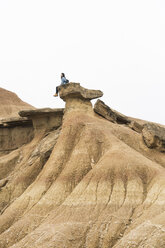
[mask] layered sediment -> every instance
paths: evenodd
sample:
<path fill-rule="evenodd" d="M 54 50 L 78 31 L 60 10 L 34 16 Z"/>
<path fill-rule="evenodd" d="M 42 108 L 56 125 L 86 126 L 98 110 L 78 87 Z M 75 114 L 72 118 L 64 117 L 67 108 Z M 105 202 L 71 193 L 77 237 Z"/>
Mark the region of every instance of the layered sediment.
<path fill-rule="evenodd" d="M 23 101 L 14 93 L 5 89 L 1 88 L 0 89 L 0 119 L 15 117 L 18 117 L 18 111 L 25 109 L 35 109 L 34 107 L 27 103 Z"/>
<path fill-rule="evenodd" d="M 26 118 L 14 117 L 12 118 L 8 118 L 0 120 L 0 156 L 10 153 L 12 151 L 17 149 L 25 144 L 29 143 L 33 138 L 34 136 L 34 132 L 32 122 L 32 120 Z"/>
<path fill-rule="evenodd" d="M 103 96 L 103 93 L 99 90 L 89 90 L 84 88 L 78 83 L 68 83 L 70 84 L 66 84 L 59 87 L 59 92 L 60 98 L 64 100 L 66 102 L 65 109 L 65 116 L 68 112 L 73 111 L 81 110 L 87 114 L 94 114 L 92 105 L 91 101 L 92 99 L 96 99 Z"/>
<path fill-rule="evenodd" d="M 19 114 L 22 117 L 26 117 L 32 120 L 34 131 L 36 135 L 39 131 L 40 134 L 41 130 L 43 133 L 51 131 L 61 126 L 62 122 L 63 115 L 64 113 L 64 109 L 62 108 L 55 109 L 47 108 L 42 108 L 44 109 L 26 110 L 20 111 Z"/>
<path fill-rule="evenodd" d="M 165 179 L 165 154 L 155 146 L 149 147 L 144 140 L 144 126 L 110 108 L 102 102 L 92 108 L 91 99 L 101 97 L 103 92 L 84 89 L 80 84 L 71 83 L 60 88 L 59 95 L 66 103 L 65 110 L 60 110 L 60 121 L 53 110 L 39 110 L 19 113 L 26 118 L 31 118 L 35 132 L 34 138 L 27 144 L 1 158 L 0 163 L 0 208 L 1 212 L 0 219 L 0 247 L 7 248 L 46 248 L 55 247 L 80 248 L 84 247 L 89 248 L 133 248 L 152 247 L 156 248 L 165 247 L 164 223 L 165 213 Z M 58 125 L 54 124 L 55 120 L 49 122 L 48 117 L 58 119 Z M 161 133 L 160 138 L 164 137 Z"/>

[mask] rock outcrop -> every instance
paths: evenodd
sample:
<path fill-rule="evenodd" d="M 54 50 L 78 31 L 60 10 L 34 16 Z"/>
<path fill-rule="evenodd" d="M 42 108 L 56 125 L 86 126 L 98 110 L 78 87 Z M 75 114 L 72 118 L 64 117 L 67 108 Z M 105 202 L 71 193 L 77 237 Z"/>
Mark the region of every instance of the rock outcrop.
<path fill-rule="evenodd" d="M 16 150 L 0 158 L 0 248 L 65 248 L 140 248 L 144 247 L 165 248 L 165 243 L 165 164 L 165 154 L 156 149 L 151 149 L 146 146 L 142 138 L 142 133 L 133 129 L 141 130 L 141 126 L 131 126 L 128 118 L 115 111 L 109 117 L 106 111 L 107 107 L 101 104 L 105 116 L 101 117 L 94 112 L 89 98 L 82 97 L 81 92 L 77 93 L 77 84 L 71 84 L 60 89 L 60 95 L 66 102 L 63 118 L 59 127 L 49 124 L 47 114 L 52 112 L 40 110 L 36 117 L 36 112 L 20 112 L 27 118 L 31 118 L 36 130 L 32 141 Z M 43 121 L 37 120 L 40 116 L 45 115 Z M 56 113 L 52 114 L 55 118 Z M 71 90 L 69 94 L 69 86 Z"/>
<path fill-rule="evenodd" d="M 60 98 L 66 101 L 66 99 L 72 98 L 76 98 L 86 100 L 90 100 L 98 98 L 103 96 L 103 92 L 102 92 L 99 90 L 92 90 L 86 89 L 81 86 L 80 87 L 80 83 L 67 83 L 69 84 L 65 84 L 59 87 Z"/>
<path fill-rule="evenodd" d="M 24 102 L 14 93 L 10 91 L 6 90 L 2 88 L 0 88 L 0 119 L 3 119 L 9 117 L 18 117 L 18 111 L 25 109 L 35 109 L 34 107 L 29 104 L 28 104 Z"/>
<path fill-rule="evenodd" d="M 136 121 L 131 121 L 131 123 L 129 125 L 130 128 L 137 132 L 141 133 L 144 127 L 145 126 Z"/>
<path fill-rule="evenodd" d="M 101 100 L 97 100 L 97 101 L 94 106 L 94 111 L 98 114 L 102 116 L 106 119 L 112 122 L 122 124 L 127 124 L 131 122 L 128 117 L 125 116 L 118 112 L 113 110 L 102 101 Z"/>
<path fill-rule="evenodd" d="M 27 118 L 15 117 L 11 117 L 13 118 L 9 118 L 1 119 L 0 122 L 0 128 L 4 127 L 8 127 L 23 126 L 32 126 L 32 120 Z"/>
<path fill-rule="evenodd" d="M 64 109 L 62 108 L 56 109 L 46 108 L 42 108 L 44 109 L 26 110 L 20 111 L 19 114 L 22 117 L 27 117 L 32 120 L 35 134 L 42 131 L 43 132 L 48 132 L 58 128 L 62 124 L 62 120 L 64 112 Z"/>
<path fill-rule="evenodd" d="M 64 109 L 55 109 L 46 108 L 42 109 L 31 110 L 33 109 L 26 110 L 23 110 L 19 112 L 20 117 L 15 117 L 3 119 L 0 122 L 0 156 L 1 156 L 19 148 L 24 145 L 32 141 L 33 137 L 38 135 L 41 136 L 60 127 L 62 123 L 62 121 Z"/>
<path fill-rule="evenodd" d="M 162 127 L 152 123 L 148 123 L 146 124 L 145 124 L 143 129 L 142 132 L 143 138 L 146 145 L 150 148 L 154 148 L 162 152 L 165 152 L 165 128 Z"/>
<path fill-rule="evenodd" d="M 60 98 L 64 100 L 66 102 L 65 109 L 65 116 L 68 112 L 73 111 L 80 111 L 80 110 L 86 113 L 87 114 L 94 114 L 92 105 L 91 100 L 94 99 L 101 97 L 102 97 L 103 93 L 99 90 L 89 90 L 84 88 L 78 83 L 68 83 L 70 84 L 66 84 L 59 87 L 59 92 Z"/>
<path fill-rule="evenodd" d="M 12 151 L 17 149 L 25 144 L 29 143 L 33 138 L 34 136 L 34 134 L 32 122 L 30 119 L 17 117 L 12 117 L 14 118 L 10 118 L 2 119 L 0 122 L 0 156 L 10 153 Z"/>

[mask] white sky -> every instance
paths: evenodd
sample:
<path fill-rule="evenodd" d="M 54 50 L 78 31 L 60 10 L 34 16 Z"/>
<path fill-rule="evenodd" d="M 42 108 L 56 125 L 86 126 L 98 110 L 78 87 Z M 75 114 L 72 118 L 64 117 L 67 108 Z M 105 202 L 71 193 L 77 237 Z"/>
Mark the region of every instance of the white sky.
<path fill-rule="evenodd" d="M 23 100 L 37 107 L 64 107 L 64 102 L 60 99 L 54 98 L 55 86 L 60 83 L 60 73 L 64 72 L 69 80 L 73 82 L 80 82 L 85 88 L 102 90 L 105 93 L 101 100 L 114 109 L 129 116 L 157 122 L 165 124 L 165 33 L 165 0 L 0 0 L 0 87 L 13 91 Z"/>

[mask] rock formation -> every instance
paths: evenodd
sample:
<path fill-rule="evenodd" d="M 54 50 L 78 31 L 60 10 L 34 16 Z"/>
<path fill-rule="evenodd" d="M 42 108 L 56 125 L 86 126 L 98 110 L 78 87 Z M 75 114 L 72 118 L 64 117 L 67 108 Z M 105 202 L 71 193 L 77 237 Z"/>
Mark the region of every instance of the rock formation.
<path fill-rule="evenodd" d="M 132 120 L 129 125 L 129 127 L 133 129 L 135 131 L 141 133 L 144 127 L 145 126 L 136 121 Z"/>
<path fill-rule="evenodd" d="M 37 133 L 39 132 L 40 134 L 41 130 L 45 133 L 53 130 L 56 129 L 61 126 L 62 122 L 63 114 L 64 114 L 64 110 L 63 108 L 57 109 L 43 108 L 45 109 L 28 110 L 24 110 L 19 112 L 19 115 L 22 117 L 27 117 L 31 119 L 33 123 L 34 132 Z"/>
<path fill-rule="evenodd" d="M 24 102 L 14 93 L 10 91 L 6 90 L 2 88 L 0 88 L 0 119 L 1 119 L 9 117 L 18 117 L 18 111 L 25 109 L 35 109 L 34 107 L 29 104 L 28 104 Z"/>
<path fill-rule="evenodd" d="M 15 117 L 3 119 L 0 122 L 0 156 L 1 156 L 15 150 L 25 144 L 29 143 L 34 138 L 34 134 L 36 137 L 37 135 L 42 136 L 50 131 L 52 131 L 56 129 L 61 126 L 62 122 L 63 115 L 64 109 L 55 109 L 46 108 L 42 109 L 35 109 L 23 110 L 19 112 L 20 117 Z"/>
<path fill-rule="evenodd" d="M 72 98 L 83 99 L 84 101 L 86 100 L 90 100 L 98 98 L 103 96 L 103 93 L 99 90 L 92 90 L 86 89 L 82 87 L 81 87 L 79 83 L 68 83 L 70 84 L 65 84 L 59 87 L 60 94 L 61 100 L 62 98 L 65 102 L 68 99 Z"/>
<path fill-rule="evenodd" d="M 20 111 L 20 115 L 32 120 L 35 132 L 34 137 L 30 142 L 1 157 L 0 162 L 0 248 L 10 248 L 72 248 L 137 248 L 148 247 L 161 248 L 165 246 L 165 154 L 155 147 L 149 148 L 144 141 L 144 135 L 146 138 L 146 126 L 138 122 L 133 124 L 133 120 L 111 109 L 102 102 L 98 102 L 93 110 L 90 100 L 102 96 L 101 91 L 93 91 L 85 89 L 78 84 L 73 83 L 60 87 L 60 96 L 66 103 L 65 110 L 60 110 L 60 120 L 57 126 L 50 124 L 57 122 L 54 120 L 49 122 L 49 118 L 59 118 L 57 112 L 53 110 Z M 156 134 L 162 142 L 162 130 L 155 129 Z"/>
<path fill-rule="evenodd" d="M 145 124 L 143 129 L 142 132 L 144 141 L 149 148 L 154 148 L 162 152 L 165 152 L 165 128 L 162 127 L 152 123 L 149 123 Z"/>
<path fill-rule="evenodd" d="M 85 112 L 89 114 L 89 113 L 93 114 L 93 110 L 92 105 L 90 100 L 98 98 L 103 96 L 103 93 L 99 90 L 89 90 L 82 87 L 81 87 L 79 83 L 70 83 L 59 87 L 59 92 L 61 100 L 62 98 L 66 103 L 65 110 L 65 114 L 71 111 L 77 111 L 78 109 Z"/>
<path fill-rule="evenodd" d="M 128 117 L 125 116 L 118 112 L 113 110 L 102 101 L 101 100 L 97 100 L 97 101 L 94 106 L 94 111 L 98 114 L 102 116 L 106 119 L 115 123 L 123 124 L 127 124 L 131 122 L 128 118 Z"/>
<path fill-rule="evenodd" d="M 14 150 L 15 150 L 25 144 L 30 142 L 33 138 L 34 134 L 32 122 L 32 120 L 26 118 L 14 117 L 13 118 L 9 118 L 3 119 L 0 121 L 0 156 L 7 154 Z"/>

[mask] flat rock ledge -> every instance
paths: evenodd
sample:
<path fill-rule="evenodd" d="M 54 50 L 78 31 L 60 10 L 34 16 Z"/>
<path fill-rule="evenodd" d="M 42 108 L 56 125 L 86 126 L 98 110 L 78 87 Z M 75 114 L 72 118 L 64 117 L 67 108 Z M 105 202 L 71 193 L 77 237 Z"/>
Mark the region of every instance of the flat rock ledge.
<path fill-rule="evenodd" d="M 22 117 L 27 117 L 42 116 L 54 115 L 58 116 L 62 116 L 64 113 L 64 109 L 62 108 L 50 109 L 52 108 L 43 108 L 39 109 L 32 110 L 32 109 L 27 110 L 23 110 L 19 112 L 19 115 Z"/>
<path fill-rule="evenodd" d="M 19 126 L 32 126 L 32 120 L 29 119 L 25 117 L 13 117 L 11 118 L 7 118 L 0 120 L 0 128 L 16 127 Z"/>
<path fill-rule="evenodd" d="M 162 127 L 158 125 L 151 123 L 147 123 L 146 125 L 145 123 L 143 130 L 142 129 L 142 134 L 144 142 L 147 146 L 149 148 L 154 148 L 160 151 L 161 152 L 165 152 L 165 128 Z"/>
<path fill-rule="evenodd" d="M 32 119 L 34 130 L 34 134 L 36 135 L 42 132 L 42 133 L 46 133 L 55 129 L 56 129 L 62 125 L 62 121 L 64 113 L 64 109 L 62 108 L 50 109 L 52 108 L 41 108 L 43 109 L 27 110 L 23 110 L 19 112 L 19 115 L 22 117 L 27 117 L 30 119 Z"/>
<path fill-rule="evenodd" d="M 102 101 L 98 99 L 94 106 L 94 110 L 95 112 L 103 117 L 108 120 L 114 123 L 123 124 L 129 124 L 131 121 L 125 116 L 116 111 L 113 110 Z"/>
<path fill-rule="evenodd" d="M 80 83 L 74 83 L 70 82 L 72 83 L 65 84 L 59 87 L 59 92 L 60 98 L 66 101 L 67 98 L 77 98 L 85 100 L 90 100 L 98 98 L 103 96 L 103 92 L 99 90 L 94 90 L 86 89 L 80 86 Z"/>

